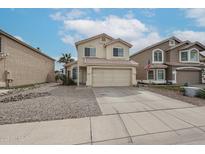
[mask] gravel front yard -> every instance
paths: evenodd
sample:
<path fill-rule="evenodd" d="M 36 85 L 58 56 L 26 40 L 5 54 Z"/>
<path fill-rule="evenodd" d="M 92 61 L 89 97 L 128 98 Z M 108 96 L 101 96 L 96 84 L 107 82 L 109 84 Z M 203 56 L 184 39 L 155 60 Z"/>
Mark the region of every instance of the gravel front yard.
<path fill-rule="evenodd" d="M 93 92 L 91 88 L 71 86 L 63 86 L 51 83 L 53 84 L 44 84 L 37 88 L 31 89 L 21 92 L 4 96 L 0 98 L 0 124 L 16 123 L 23 122 L 43 121 L 46 120 L 53 120 L 69 118 L 78 118 L 90 116 L 97 116 L 102 114 L 99 107 Z M 16 99 L 20 99 L 20 101 L 16 101 Z"/>

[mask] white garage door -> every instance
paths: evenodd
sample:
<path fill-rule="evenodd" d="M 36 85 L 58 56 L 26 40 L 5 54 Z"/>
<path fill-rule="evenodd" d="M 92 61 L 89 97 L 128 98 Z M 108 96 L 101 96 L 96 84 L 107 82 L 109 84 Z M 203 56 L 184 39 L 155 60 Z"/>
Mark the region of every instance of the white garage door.
<path fill-rule="evenodd" d="M 93 71 L 92 82 L 93 80 L 92 85 L 95 87 L 114 86 L 130 86 L 131 84 L 131 69 L 116 69 L 98 68 L 94 68 Z"/>

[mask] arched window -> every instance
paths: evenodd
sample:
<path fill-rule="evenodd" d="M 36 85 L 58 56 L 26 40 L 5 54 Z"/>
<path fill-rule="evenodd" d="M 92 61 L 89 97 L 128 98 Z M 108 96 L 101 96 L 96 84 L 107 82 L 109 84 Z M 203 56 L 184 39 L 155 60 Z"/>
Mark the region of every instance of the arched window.
<path fill-rule="evenodd" d="M 159 49 L 155 49 L 154 51 L 153 49 L 152 55 L 152 59 L 153 63 L 163 63 L 164 59 L 164 54 L 163 50 Z"/>
<path fill-rule="evenodd" d="M 180 51 L 180 62 L 199 62 L 199 53 L 198 49 L 194 48 L 193 48 L 189 50 L 184 50 Z"/>
<path fill-rule="evenodd" d="M 196 49 L 191 49 L 190 52 L 190 61 L 193 61 L 194 62 L 199 60 L 198 54 L 198 50 Z"/>

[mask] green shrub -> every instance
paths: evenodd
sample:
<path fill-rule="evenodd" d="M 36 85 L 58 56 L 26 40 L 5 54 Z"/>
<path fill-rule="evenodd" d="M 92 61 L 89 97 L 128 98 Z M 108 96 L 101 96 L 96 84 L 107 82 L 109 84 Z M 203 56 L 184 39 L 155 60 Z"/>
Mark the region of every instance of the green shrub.
<path fill-rule="evenodd" d="M 197 97 L 199 97 L 205 99 L 205 89 L 200 89 L 202 90 L 199 90 L 198 94 L 197 92 Z"/>
<path fill-rule="evenodd" d="M 71 79 L 66 76 L 67 75 L 61 74 L 59 77 L 59 78 L 62 82 L 63 85 L 75 85 L 75 82 Z"/>
<path fill-rule="evenodd" d="M 186 83 L 185 82 L 183 86 L 188 87 L 189 85 L 187 82 Z"/>
<path fill-rule="evenodd" d="M 57 74 L 55 77 L 55 81 L 58 82 L 56 81 L 60 80 L 60 74 Z"/>
<path fill-rule="evenodd" d="M 67 85 L 76 85 L 76 84 L 72 79 L 68 78 Z"/>
<path fill-rule="evenodd" d="M 184 87 L 180 87 L 180 91 L 179 89 L 180 93 L 182 93 L 184 96 L 185 94 L 185 88 Z"/>

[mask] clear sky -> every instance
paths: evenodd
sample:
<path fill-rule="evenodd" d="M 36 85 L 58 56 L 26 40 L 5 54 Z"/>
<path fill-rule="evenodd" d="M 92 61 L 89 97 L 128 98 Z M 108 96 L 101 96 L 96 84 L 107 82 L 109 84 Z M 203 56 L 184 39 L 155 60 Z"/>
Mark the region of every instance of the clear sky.
<path fill-rule="evenodd" d="M 133 44 L 133 48 L 131 49 L 131 53 L 136 52 L 146 46 L 171 36 L 174 35 L 183 40 L 199 41 L 205 44 L 205 9 L 0 9 L 0 28 L 5 31 L 29 44 L 34 47 L 40 47 L 43 52 L 57 60 L 61 53 L 70 52 L 74 58 L 77 56 L 76 50 L 74 44 L 76 41 L 101 33 L 106 33 L 115 38 L 121 38 Z M 56 68 L 61 67 L 58 64 Z"/>

